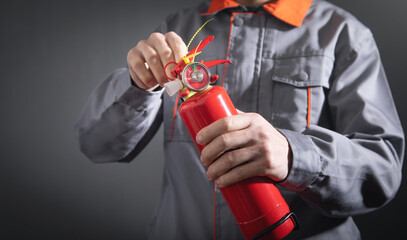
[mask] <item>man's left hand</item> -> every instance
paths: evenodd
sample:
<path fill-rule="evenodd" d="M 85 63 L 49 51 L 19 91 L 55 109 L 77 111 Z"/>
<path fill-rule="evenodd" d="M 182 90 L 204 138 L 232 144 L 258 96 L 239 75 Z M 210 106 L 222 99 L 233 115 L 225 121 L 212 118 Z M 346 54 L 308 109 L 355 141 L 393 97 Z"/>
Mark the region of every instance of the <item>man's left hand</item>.
<path fill-rule="evenodd" d="M 275 181 L 283 181 L 287 176 L 291 167 L 292 157 L 290 146 L 286 138 L 267 121 L 260 115 L 256 113 L 241 113 L 227 117 L 216 121 L 210 125 L 202 129 L 197 135 L 196 140 L 198 144 L 206 145 L 201 154 L 201 161 L 204 166 L 208 167 L 207 176 L 208 180 L 215 180 L 218 187 L 225 187 L 251 177 L 258 176 L 266 176 Z"/>

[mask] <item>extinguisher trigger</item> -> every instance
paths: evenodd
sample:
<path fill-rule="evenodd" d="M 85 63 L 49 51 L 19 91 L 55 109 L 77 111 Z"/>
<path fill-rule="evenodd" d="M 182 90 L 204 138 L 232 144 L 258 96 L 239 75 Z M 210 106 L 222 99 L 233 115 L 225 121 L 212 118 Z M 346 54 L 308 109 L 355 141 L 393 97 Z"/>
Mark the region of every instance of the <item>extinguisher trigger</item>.
<path fill-rule="evenodd" d="M 204 64 L 209 68 L 216 65 L 221 64 L 231 64 L 233 63 L 229 60 L 225 59 L 220 59 L 222 60 L 214 60 L 205 62 L 201 62 Z"/>

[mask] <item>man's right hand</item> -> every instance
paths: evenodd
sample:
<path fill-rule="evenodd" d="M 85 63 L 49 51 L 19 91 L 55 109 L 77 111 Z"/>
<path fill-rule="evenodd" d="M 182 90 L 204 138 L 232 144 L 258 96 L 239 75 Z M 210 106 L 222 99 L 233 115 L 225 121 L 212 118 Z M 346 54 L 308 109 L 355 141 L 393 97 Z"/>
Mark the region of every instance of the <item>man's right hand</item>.
<path fill-rule="evenodd" d="M 165 34 L 158 33 L 156 32 L 151 34 L 147 40 L 142 40 L 133 48 L 128 52 L 127 61 L 131 78 L 139 88 L 149 91 L 153 90 L 159 86 L 163 87 L 164 83 L 168 82 L 163 71 L 166 64 L 170 62 L 177 62 L 186 54 L 186 46 L 180 36 L 173 32 L 169 32 Z M 167 75 L 171 71 L 167 70 Z"/>

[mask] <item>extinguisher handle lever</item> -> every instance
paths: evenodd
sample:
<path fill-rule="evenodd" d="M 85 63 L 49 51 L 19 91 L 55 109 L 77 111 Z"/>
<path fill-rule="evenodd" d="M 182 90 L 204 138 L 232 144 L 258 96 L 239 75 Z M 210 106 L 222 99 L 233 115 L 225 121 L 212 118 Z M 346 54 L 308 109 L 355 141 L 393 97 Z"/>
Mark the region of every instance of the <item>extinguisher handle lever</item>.
<path fill-rule="evenodd" d="M 206 48 L 206 45 L 214 39 L 214 36 L 212 35 L 205 38 L 205 39 L 200 42 L 200 44 L 190 51 L 188 52 L 186 56 L 192 55 L 192 54 L 200 52 L 205 46 Z"/>
<path fill-rule="evenodd" d="M 231 64 L 233 63 L 229 60 L 223 59 L 221 60 L 216 60 L 204 62 L 200 61 L 204 64 L 209 68 L 216 65 L 221 64 Z"/>

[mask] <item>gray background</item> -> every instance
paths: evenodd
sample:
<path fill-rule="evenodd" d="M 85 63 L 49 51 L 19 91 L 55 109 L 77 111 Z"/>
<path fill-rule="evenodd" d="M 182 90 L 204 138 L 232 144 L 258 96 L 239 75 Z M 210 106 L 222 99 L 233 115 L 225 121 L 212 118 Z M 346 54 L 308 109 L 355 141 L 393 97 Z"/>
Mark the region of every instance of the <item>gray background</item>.
<path fill-rule="evenodd" d="M 160 187 L 163 164 L 162 129 L 143 153 L 132 163 L 93 164 L 80 153 L 73 135 L 73 125 L 91 91 L 114 69 L 126 65 L 126 52 L 140 40 L 146 38 L 168 13 L 197 2 L 189 0 L 166 1 L 162 0 L 138 1 L 19 1 L 1 0 L 0 5 L 0 75 L 1 79 L 0 96 L 0 239 L 141 239 L 156 204 Z M 405 59 L 407 35 L 405 11 L 407 4 L 404 0 L 383 1 L 377 0 L 335 0 L 334 2 L 351 12 L 370 28 L 375 35 L 403 125 L 406 130 L 407 116 L 405 104 L 407 67 Z M 394 201 L 380 210 L 355 218 L 365 239 L 389 238 L 406 239 L 404 211 L 407 200 L 407 188 L 405 179 Z"/>

